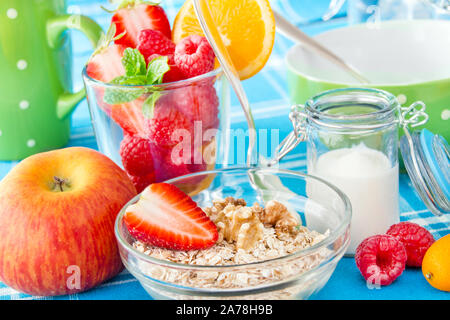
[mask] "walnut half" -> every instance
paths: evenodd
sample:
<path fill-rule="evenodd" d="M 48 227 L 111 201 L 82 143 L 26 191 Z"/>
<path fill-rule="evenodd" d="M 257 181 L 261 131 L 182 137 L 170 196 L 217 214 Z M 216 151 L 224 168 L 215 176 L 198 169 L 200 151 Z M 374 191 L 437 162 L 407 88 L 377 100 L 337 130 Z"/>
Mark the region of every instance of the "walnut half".
<path fill-rule="evenodd" d="M 263 225 L 259 219 L 258 214 L 249 207 L 239 205 L 235 206 L 236 205 L 230 202 L 218 215 L 215 222 L 219 230 L 219 233 L 223 234 L 224 239 L 230 242 L 235 241 L 237 249 L 242 249 L 247 251 L 253 248 L 257 241 L 261 240 L 263 235 Z"/>
<path fill-rule="evenodd" d="M 273 226 L 277 233 L 284 232 L 295 233 L 300 222 L 299 216 L 289 211 L 286 206 L 279 202 L 275 200 L 271 200 L 266 203 L 265 209 L 258 210 L 260 219 L 264 224 Z"/>

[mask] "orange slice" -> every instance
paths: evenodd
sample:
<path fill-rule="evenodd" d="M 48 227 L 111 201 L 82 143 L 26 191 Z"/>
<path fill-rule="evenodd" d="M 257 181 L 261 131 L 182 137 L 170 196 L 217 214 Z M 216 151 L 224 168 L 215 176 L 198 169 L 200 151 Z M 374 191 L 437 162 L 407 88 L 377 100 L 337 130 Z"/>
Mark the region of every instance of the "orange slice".
<path fill-rule="evenodd" d="M 275 36 L 275 20 L 268 0 L 207 0 L 214 22 L 217 26 L 221 37 L 226 47 L 231 59 L 239 74 L 241 80 L 247 79 L 254 75 L 262 69 L 266 63 L 271 53 L 273 47 Z M 172 34 L 173 41 L 177 43 L 182 39 L 193 34 L 204 35 L 196 16 L 193 4 L 193 0 L 187 0 L 178 13 L 174 22 Z"/>

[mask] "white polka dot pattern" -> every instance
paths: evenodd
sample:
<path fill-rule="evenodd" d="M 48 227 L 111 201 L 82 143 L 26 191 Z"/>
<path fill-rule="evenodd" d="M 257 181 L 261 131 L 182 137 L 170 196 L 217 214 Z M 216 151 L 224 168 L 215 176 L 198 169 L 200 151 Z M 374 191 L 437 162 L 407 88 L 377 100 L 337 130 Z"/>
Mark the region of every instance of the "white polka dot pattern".
<path fill-rule="evenodd" d="M 31 148 L 35 146 L 36 144 L 35 140 L 33 139 L 31 139 L 27 141 L 27 146 Z"/>
<path fill-rule="evenodd" d="M 19 70 L 23 70 L 27 68 L 28 64 L 26 60 L 21 59 L 21 61 L 20 59 L 17 63 L 17 67 Z"/>
<path fill-rule="evenodd" d="M 441 116 L 442 120 L 449 120 L 450 118 L 450 110 L 448 109 L 446 109 L 442 111 Z"/>
<path fill-rule="evenodd" d="M 29 108 L 29 102 L 27 100 L 24 100 L 20 101 L 19 105 L 20 109 L 24 110 Z"/>
<path fill-rule="evenodd" d="M 407 102 L 407 97 L 403 94 L 399 94 L 397 97 L 397 99 L 400 105 L 401 103 L 401 105 Z"/>
<path fill-rule="evenodd" d="M 12 19 L 12 20 L 17 18 L 18 17 L 18 13 L 16 9 L 12 8 L 11 8 L 7 10 L 6 14 L 8 18 Z"/>

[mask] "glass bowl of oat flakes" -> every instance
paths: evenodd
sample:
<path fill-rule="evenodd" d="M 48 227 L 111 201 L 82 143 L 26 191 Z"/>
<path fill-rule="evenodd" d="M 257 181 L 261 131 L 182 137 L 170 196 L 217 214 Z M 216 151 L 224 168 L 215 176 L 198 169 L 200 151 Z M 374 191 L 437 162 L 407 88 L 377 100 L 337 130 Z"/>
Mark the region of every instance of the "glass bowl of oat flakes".
<path fill-rule="evenodd" d="M 167 182 L 176 186 L 190 196 L 203 210 L 216 225 L 219 239 L 213 246 L 202 250 L 178 251 L 149 246 L 133 238 L 129 233 L 122 219 L 127 207 L 139 201 L 139 195 L 128 203 L 121 211 L 116 220 L 115 231 L 121 257 L 126 268 L 136 277 L 147 292 L 155 299 L 257 299 L 307 299 L 325 285 L 348 247 L 350 235 L 351 207 L 348 198 L 337 188 L 319 178 L 296 172 L 271 168 L 233 168 L 201 172 L 172 179 Z"/>

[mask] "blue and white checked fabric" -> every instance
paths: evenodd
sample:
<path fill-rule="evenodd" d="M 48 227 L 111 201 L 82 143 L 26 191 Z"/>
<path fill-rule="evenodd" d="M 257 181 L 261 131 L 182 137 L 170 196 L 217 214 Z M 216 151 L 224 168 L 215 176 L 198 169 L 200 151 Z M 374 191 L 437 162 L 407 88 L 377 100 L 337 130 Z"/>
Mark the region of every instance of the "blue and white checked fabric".
<path fill-rule="evenodd" d="M 257 128 L 280 128 L 280 139 L 287 135 L 291 127 L 288 117 L 289 105 L 285 75 L 284 55 L 293 43 L 278 34 L 273 52 L 265 68 L 257 75 L 243 83 L 244 87 L 252 106 Z M 425 281 L 418 270 L 406 270 L 403 276 L 392 285 L 380 290 L 369 290 L 360 276 L 351 258 L 344 258 L 338 265 L 337 269 L 324 289 L 313 298 L 320 299 L 450 299 L 449 295 L 431 288 Z M 151 299 L 131 274 L 124 270 L 121 274 L 88 292 L 68 296 L 54 297 L 34 297 L 15 291 L 0 282 L 0 299 Z M 328 0 L 271 0 L 272 6 L 284 14 L 306 32 L 312 35 L 334 28 L 346 25 L 344 10 L 331 21 L 324 23 L 320 18 L 328 6 Z M 418 223 L 431 231 L 436 239 L 450 233 L 450 216 L 437 217 L 432 215 L 415 192 L 408 176 L 403 173 L 400 177 L 400 200 L 401 220 Z M 83 146 L 97 149 L 86 101 L 83 101 L 72 116 L 71 138 L 68 146 Z M 110 16 L 100 8 L 100 4 L 109 7 L 106 0 L 68 0 L 68 12 L 87 15 L 94 19 L 106 30 L 110 21 Z M 92 52 L 89 42 L 79 32 L 72 32 L 73 54 L 73 81 L 75 90 L 82 87 L 80 71 Z M 306 160 L 305 147 L 301 145 L 282 160 L 282 168 L 306 172 Z M 233 127 L 246 127 L 244 116 L 235 97 L 233 95 L 231 113 Z M 163 4 L 171 22 L 184 0 L 163 0 Z M 0 178 L 4 177 L 17 162 L 0 162 Z"/>

